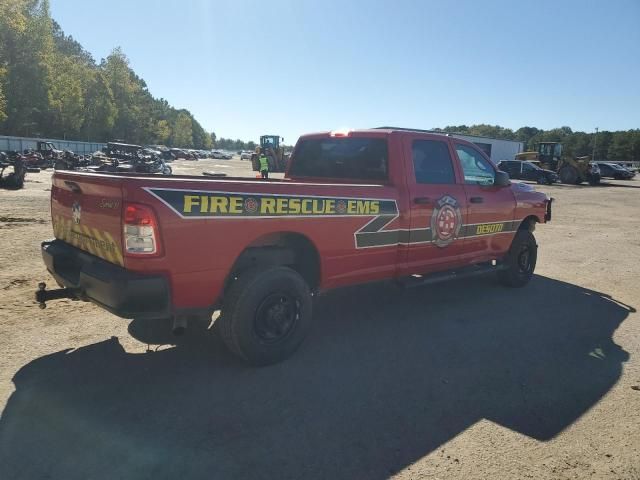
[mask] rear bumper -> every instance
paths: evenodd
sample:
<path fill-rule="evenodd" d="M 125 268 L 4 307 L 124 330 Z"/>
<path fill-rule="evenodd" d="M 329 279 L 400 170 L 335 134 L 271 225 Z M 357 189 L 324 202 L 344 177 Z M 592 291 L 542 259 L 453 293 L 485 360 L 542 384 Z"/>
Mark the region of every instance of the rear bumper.
<path fill-rule="evenodd" d="M 76 297 L 93 302 L 114 314 L 123 318 L 150 319 L 170 318 L 171 314 L 170 290 L 168 281 L 163 275 L 144 275 L 132 272 L 85 252 L 59 240 L 42 242 L 41 248 L 42 256 L 47 269 L 59 284 L 74 291 Z"/>

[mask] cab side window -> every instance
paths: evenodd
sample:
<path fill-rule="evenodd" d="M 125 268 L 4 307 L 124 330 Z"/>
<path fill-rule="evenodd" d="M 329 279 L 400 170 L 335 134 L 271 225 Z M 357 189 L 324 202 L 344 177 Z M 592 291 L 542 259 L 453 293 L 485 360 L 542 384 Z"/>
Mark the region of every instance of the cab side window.
<path fill-rule="evenodd" d="M 416 183 L 423 184 L 455 184 L 455 175 L 452 162 L 447 143 L 442 141 L 432 140 L 414 140 L 412 147 L 412 156 Z"/>
<path fill-rule="evenodd" d="M 476 150 L 463 144 L 456 144 L 455 147 L 464 175 L 465 184 L 489 186 L 495 184 L 495 171 L 492 165 Z"/>

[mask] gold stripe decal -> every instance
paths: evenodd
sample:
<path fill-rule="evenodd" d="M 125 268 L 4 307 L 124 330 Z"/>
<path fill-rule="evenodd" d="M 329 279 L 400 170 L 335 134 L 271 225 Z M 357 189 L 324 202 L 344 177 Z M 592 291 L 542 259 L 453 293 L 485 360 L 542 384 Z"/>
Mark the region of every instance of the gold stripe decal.
<path fill-rule="evenodd" d="M 106 232 L 103 232 L 108 242 L 115 246 L 113 252 L 115 255 L 115 263 L 120 264 L 118 265 L 124 266 L 124 263 L 122 253 L 120 249 L 118 248 L 116 243 L 110 233 L 105 231 Z"/>
<path fill-rule="evenodd" d="M 85 225 L 75 224 L 72 219 L 67 219 L 62 216 L 58 215 L 52 218 L 54 235 L 58 239 L 68 243 L 89 253 L 99 257 L 109 262 L 122 266 L 124 265 L 122 253 L 119 246 L 109 232 L 103 231 L 96 228 Z"/>

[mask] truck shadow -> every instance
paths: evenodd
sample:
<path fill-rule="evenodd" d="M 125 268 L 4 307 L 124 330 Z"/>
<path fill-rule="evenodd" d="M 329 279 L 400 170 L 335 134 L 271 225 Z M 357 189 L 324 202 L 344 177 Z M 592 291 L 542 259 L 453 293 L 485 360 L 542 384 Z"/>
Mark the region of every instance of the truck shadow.
<path fill-rule="evenodd" d="M 575 185 L 567 184 L 557 183 L 550 185 L 545 185 L 545 187 L 550 187 L 554 189 L 569 189 L 567 190 L 576 189 L 601 188 L 640 188 L 640 185 L 630 183 L 633 181 L 623 181 L 626 182 L 630 182 L 625 184 L 619 183 L 611 183 L 611 181 L 606 180 L 602 180 L 599 184 L 594 186 L 584 183 L 579 185 Z M 532 185 L 536 185 L 536 182 L 522 182 L 524 183 L 528 183 Z"/>
<path fill-rule="evenodd" d="M 631 182 L 633 182 L 628 180 L 623 182 L 630 182 L 628 183 L 613 183 L 601 181 L 602 182 L 598 185 L 600 186 L 618 188 L 640 188 L 640 185 L 631 183 Z"/>
<path fill-rule="evenodd" d="M 404 291 L 382 283 L 337 291 L 317 301 L 313 334 L 294 357 L 282 364 L 260 369 L 247 368 L 225 352 L 216 335 L 196 335 L 180 347 L 143 354 L 125 353 L 117 338 L 41 357 L 21 368 L 13 378 L 15 389 L 0 419 L 0 477 L 5 478 L 249 478 L 357 478 L 382 479 L 405 468 L 484 418 L 539 441 L 552 439 L 597 403 L 618 380 L 628 354 L 612 341 L 612 334 L 633 309 L 604 294 L 537 275 L 526 289 L 506 290 L 494 285 L 494 279 L 472 280 Z"/>

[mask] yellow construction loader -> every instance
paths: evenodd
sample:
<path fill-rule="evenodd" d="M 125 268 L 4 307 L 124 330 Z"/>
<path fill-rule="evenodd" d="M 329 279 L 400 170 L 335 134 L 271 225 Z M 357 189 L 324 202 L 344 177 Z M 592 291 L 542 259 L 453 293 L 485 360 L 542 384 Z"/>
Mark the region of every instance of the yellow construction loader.
<path fill-rule="evenodd" d="M 569 184 L 580 184 L 586 181 L 591 185 L 597 185 L 600 181 L 600 170 L 598 166 L 591 161 L 591 156 L 573 158 L 562 155 L 562 144 L 558 142 L 541 142 L 537 144 L 537 151 L 529 151 L 516 154 L 515 160 L 526 161 L 539 161 L 542 168 L 552 170 L 557 172 L 562 183 Z"/>
<path fill-rule="evenodd" d="M 259 171 L 259 157 L 262 152 L 268 159 L 270 172 L 285 172 L 287 165 L 287 157 L 285 156 L 284 149 L 280 144 L 281 137 L 273 135 L 264 135 L 260 137 L 260 146 L 256 148 L 251 157 L 253 171 Z"/>

